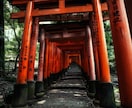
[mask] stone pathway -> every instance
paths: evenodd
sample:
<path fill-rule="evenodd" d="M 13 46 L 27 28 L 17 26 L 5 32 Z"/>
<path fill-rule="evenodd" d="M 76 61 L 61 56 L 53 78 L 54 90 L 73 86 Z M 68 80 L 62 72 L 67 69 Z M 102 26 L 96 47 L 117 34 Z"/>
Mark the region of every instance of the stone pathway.
<path fill-rule="evenodd" d="M 42 99 L 37 101 L 29 107 L 32 108 L 99 108 L 93 104 L 93 100 L 91 99 L 87 96 L 86 87 L 84 82 L 84 78 L 82 77 L 82 73 L 80 69 L 78 67 L 74 66 L 72 66 L 65 74 L 65 76 L 64 76 L 55 83 L 53 84 L 51 84 L 51 86 L 47 93 Z"/>

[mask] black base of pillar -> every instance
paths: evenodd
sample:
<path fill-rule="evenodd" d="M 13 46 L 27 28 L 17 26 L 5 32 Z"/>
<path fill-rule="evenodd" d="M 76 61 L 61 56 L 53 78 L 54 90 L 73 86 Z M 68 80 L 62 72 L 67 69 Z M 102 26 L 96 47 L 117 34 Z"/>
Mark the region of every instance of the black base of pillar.
<path fill-rule="evenodd" d="M 115 101 L 114 92 L 112 83 L 100 83 L 100 106 L 107 108 L 116 108 Z"/>
<path fill-rule="evenodd" d="M 38 97 L 38 98 L 43 96 L 44 94 L 44 88 L 43 81 L 37 81 L 35 84 L 35 96 Z"/>
<path fill-rule="evenodd" d="M 96 100 L 99 100 L 100 94 L 100 81 L 96 81 L 95 85 L 96 89 L 96 93 L 95 96 Z"/>
<path fill-rule="evenodd" d="M 35 97 L 35 82 L 33 81 L 29 81 L 27 82 L 28 86 L 28 100 L 34 99 Z"/>
<path fill-rule="evenodd" d="M 54 78 L 54 74 L 51 74 L 50 76 L 51 84 L 55 79 Z"/>
<path fill-rule="evenodd" d="M 87 84 L 88 90 L 88 96 L 92 98 L 96 97 L 95 96 L 96 90 L 96 85 L 95 87 L 96 81 L 88 81 L 88 86 Z"/>
<path fill-rule="evenodd" d="M 27 87 L 28 89 L 27 84 L 15 84 L 14 87 L 14 91 L 12 103 L 12 107 L 23 107 L 27 105 L 27 97 L 28 91 Z"/>
<path fill-rule="evenodd" d="M 43 83 L 44 81 L 43 85 L 44 83 L 44 91 L 47 91 L 48 86 L 48 82 L 47 79 L 44 79 Z"/>
<path fill-rule="evenodd" d="M 48 83 L 47 87 L 49 87 L 51 83 L 51 80 L 49 76 L 47 79 L 47 85 Z"/>

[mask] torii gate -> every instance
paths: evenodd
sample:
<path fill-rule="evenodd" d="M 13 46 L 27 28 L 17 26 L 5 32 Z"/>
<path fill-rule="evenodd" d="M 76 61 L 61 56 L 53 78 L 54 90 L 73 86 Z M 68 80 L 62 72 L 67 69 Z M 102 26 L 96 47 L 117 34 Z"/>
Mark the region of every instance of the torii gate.
<path fill-rule="evenodd" d="M 103 24 L 102 11 L 109 11 L 111 26 L 115 52 L 117 69 L 119 81 L 119 85 L 121 100 L 121 105 L 124 107 L 132 107 L 132 84 L 131 86 L 132 78 L 132 65 L 131 67 L 132 59 L 132 48 L 131 39 L 124 3 L 122 0 L 108 0 L 107 2 L 104 0 L 98 1 L 100 0 L 88 0 L 83 2 L 79 0 L 76 1 L 72 0 L 22 0 L 20 1 L 16 0 L 12 0 L 12 4 L 20 8 L 20 12 L 14 13 L 12 14 L 12 18 L 17 19 L 21 19 L 22 22 L 25 17 L 24 26 L 24 30 L 22 39 L 22 43 L 19 63 L 19 67 L 17 80 L 17 84 L 15 85 L 14 92 L 13 106 L 22 106 L 26 104 L 28 95 L 33 95 L 27 87 L 31 88 L 34 83 L 34 79 L 33 77 L 34 73 L 33 68 L 34 70 L 34 64 L 36 48 L 36 43 L 38 35 L 39 25 L 40 21 L 48 20 L 48 18 L 52 20 L 71 20 L 69 19 L 75 20 L 77 19 L 82 20 L 87 18 L 85 17 L 65 17 L 67 18 L 46 17 L 44 16 L 50 15 L 78 13 L 83 13 L 92 12 L 91 17 L 88 19 L 94 23 L 89 26 L 86 26 L 86 40 L 90 42 L 85 42 L 85 48 L 84 47 L 80 50 L 85 49 L 82 57 L 82 63 L 87 74 L 90 79 L 90 83 L 92 83 L 92 87 L 96 80 L 100 80 L 100 91 L 101 95 L 100 100 L 102 106 L 107 107 L 115 107 L 113 99 L 113 90 L 111 82 L 107 53 L 105 38 L 104 29 Z M 49 78 L 51 74 L 50 72 L 53 71 L 58 72 L 62 70 L 63 66 L 58 66 L 64 61 L 60 58 L 66 59 L 63 53 L 58 47 L 57 49 L 56 43 L 52 43 L 47 39 L 45 39 L 45 31 L 42 29 L 40 39 L 40 55 L 38 79 L 36 85 L 37 90 L 36 95 L 38 96 L 43 95 L 43 80 L 47 83 L 47 78 Z M 92 36 L 94 32 L 97 36 Z M 87 60 L 84 60 L 84 56 L 86 56 Z M 49 68 L 54 69 L 49 71 Z M 55 67 L 51 68 L 51 65 L 53 66 Z M 90 34 L 92 30 L 92 35 Z M 53 56 L 56 54 L 58 56 Z M 96 68 L 94 65 L 95 62 Z M 107 6 L 108 3 L 108 8 Z M 26 10 L 25 8 L 26 5 Z M 32 31 L 32 36 L 31 34 Z M 50 53 L 50 58 L 49 56 Z M 28 85 L 27 83 L 28 80 Z"/>

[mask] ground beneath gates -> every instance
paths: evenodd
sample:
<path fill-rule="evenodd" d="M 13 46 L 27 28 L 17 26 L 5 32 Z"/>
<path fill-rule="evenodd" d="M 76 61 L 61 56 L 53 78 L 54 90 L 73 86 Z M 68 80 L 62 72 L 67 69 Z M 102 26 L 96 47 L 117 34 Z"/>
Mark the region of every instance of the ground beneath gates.
<path fill-rule="evenodd" d="M 95 106 L 93 103 L 93 100 L 88 97 L 87 95 L 85 83 L 85 79 L 84 79 L 81 71 L 79 67 L 72 65 L 74 66 L 69 67 L 68 71 L 65 74 L 65 75 L 56 82 L 52 84 L 51 85 L 50 89 L 49 89 L 44 97 L 35 102 L 28 107 L 32 108 L 100 108 L 99 106 Z"/>

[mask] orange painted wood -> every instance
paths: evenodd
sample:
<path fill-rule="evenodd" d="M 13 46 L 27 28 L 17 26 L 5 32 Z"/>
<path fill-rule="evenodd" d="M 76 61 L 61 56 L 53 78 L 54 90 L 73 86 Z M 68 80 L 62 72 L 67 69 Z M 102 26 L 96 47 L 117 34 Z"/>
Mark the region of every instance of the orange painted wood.
<path fill-rule="evenodd" d="M 131 108 L 132 106 L 132 83 L 131 85 L 132 79 L 132 44 L 130 30 L 128 25 L 128 21 L 126 13 L 126 8 L 125 10 L 124 2 L 122 0 L 118 0 L 114 1 L 113 0 L 109 0 L 108 2 L 110 18 L 113 41 L 114 45 L 115 55 L 117 71 L 119 83 L 119 87 L 121 100 L 121 105 L 122 103 L 123 107 Z"/>
<path fill-rule="evenodd" d="M 93 45 L 94 57 L 95 63 L 95 67 L 96 77 L 99 82 L 100 78 L 100 70 L 99 63 L 100 65 L 99 60 L 98 52 L 98 48 L 97 45 L 98 47 L 98 43 L 97 30 L 97 25 L 96 27 L 97 23 L 95 19 L 93 12 L 90 17 L 91 21 L 90 25 L 91 27 L 92 33 Z"/>
<path fill-rule="evenodd" d="M 63 8 L 61 9 L 65 8 L 65 0 L 59 0 L 59 7 L 60 9 Z"/>
<path fill-rule="evenodd" d="M 39 55 L 39 59 L 38 68 L 38 72 L 37 81 L 43 81 L 43 72 L 44 66 L 43 68 L 44 64 L 44 60 L 45 46 L 45 33 L 43 29 L 42 28 L 40 38 L 40 42 Z"/>
<path fill-rule="evenodd" d="M 47 79 L 48 77 L 48 54 L 49 44 L 48 46 L 49 41 L 50 40 L 46 39 L 46 47 L 45 58 L 44 62 L 45 60 L 45 64 L 44 67 L 45 65 L 44 70 L 44 79 Z"/>
<path fill-rule="evenodd" d="M 52 44 L 53 46 L 52 42 L 49 42 L 49 53 L 48 62 L 49 60 L 48 67 L 48 76 L 49 74 L 49 77 L 52 72 L 52 65 L 53 60 L 53 56 L 52 52 L 53 54 L 52 49 Z"/>
<path fill-rule="evenodd" d="M 97 22 L 97 26 L 98 32 L 97 32 L 99 44 L 98 45 L 98 51 L 100 63 L 100 67 L 101 71 L 100 70 L 101 76 L 100 80 L 103 82 L 111 82 L 110 75 L 109 63 L 108 58 L 107 49 L 106 45 L 105 36 L 103 22 L 101 7 L 100 0 L 93 0 L 93 4 L 95 15 L 95 19 Z"/>
<path fill-rule="evenodd" d="M 36 47 L 38 38 L 39 28 L 39 19 L 37 16 L 34 21 L 32 35 L 31 36 L 30 47 L 29 54 L 28 69 L 27 80 L 29 81 L 33 81 L 34 79 L 34 67 L 35 61 L 36 51 Z"/>
<path fill-rule="evenodd" d="M 53 70 L 54 64 L 53 66 L 54 60 L 54 44 L 55 43 L 51 42 L 51 74 L 54 73 Z"/>
<path fill-rule="evenodd" d="M 54 64 L 55 58 L 55 54 L 54 47 L 55 49 L 55 44 L 56 43 L 52 42 L 52 71 L 54 74 Z"/>
<path fill-rule="evenodd" d="M 57 62 L 58 58 L 57 51 L 57 47 L 55 47 L 55 56 L 56 54 L 55 59 L 55 73 L 57 73 Z"/>
<path fill-rule="evenodd" d="M 88 51 L 89 59 L 88 57 L 89 63 L 89 70 L 90 70 L 89 72 L 90 76 L 89 74 L 90 80 L 96 80 L 95 69 L 94 57 L 93 52 L 93 45 L 92 41 L 91 30 L 89 26 L 86 27 L 87 35 L 87 40 L 89 48 L 88 47 Z"/>
<path fill-rule="evenodd" d="M 49 78 L 51 74 L 51 64 L 52 60 L 51 55 L 52 51 L 51 53 L 51 42 L 49 40 L 48 44 L 49 48 L 48 46 L 48 59 L 47 59 L 48 61 L 47 74 Z"/>
<path fill-rule="evenodd" d="M 56 69 L 57 73 L 58 73 L 60 69 L 60 63 L 59 65 L 60 61 L 60 52 L 58 48 L 57 49 L 57 62 L 56 60 L 57 66 L 57 71 Z"/>
<path fill-rule="evenodd" d="M 85 58 L 84 59 L 85 59 L 86 71 L 85 71 L 89 77 L 89 62 L 88 59 L 89 59 L 88 48 L 89 46 L 88 45 L 87 39 L 85 39 L 84 54 L 85 55 Z M 81 60 L 81 57 L 80 60 Z M 87 38 L 87 37 L 86 37 Z"/>
<path fill-rule="evenodd" d="M 88 62 L 86 58 L 87 58 L 86 55 L 87 57 L 86 53 L 87 54 L 86 52 L 88 52 L 84 49 L 86 48 L 83 48 L 83 52 L 84 58 L 83 56 L 84 62 L 83 60 L 84 64 L 84 70 L 85 72 L 89 72 L 90 71 L 86 69 L 88 69 Z"/>
<path fill-rule="evenodd" d="M 93 45 L 94 49 L 93 47 L 94 52 L 94 56 L 95 64 L 95 68 L 96 72 L 95 70 L 96 74 L 96 77 L 99 82 L 100 78 L 100 64 L 99 66 L 100 62 L 99 64 L 99 58 L 98 51 L 96 43 Z M 93 38 L 93 40 L 94 40 L 94 39 Z"/>
<path fill-rule="evenodd" d="M 32 15 L 31 17 L 33 6 L 33 2 L 31 1 L 29 1 L 27 5 L 25 17 L 24 30 L 22 38 L 22 42 L 20 55 L 19 66 L 18 70 L 17 83 L 19 84 L 23 84 L 27 83 L 27 77 L 28 63 L 29 57 L 30 41 L 31 30 L 32 22 Z"/>
<path fill-rule="evenodd" d="M 52 9 L 41 9 L 43 10 L 35 9 L 33 11 L 32 16 L 42 16 L 49 15 L 64 14 L 73 13 L 88 12 L 92 12 L 93 10 L 93 8 L 91 4 L 87 4 L 89 5 L 81 6 L 76 6 L 64 8 L 58 9 L 60 8 Z M 25 16 L 25 12 L 23 11 L 19 11 L 21 12 L 13 13 L 11 14 L 11 18 L 16 19 L 20 18 L 24 18 Z M 102 11 L 103 11 L 107 10 L 107 6 L 105 2 L 103 5 L 102 3 Z"/>

